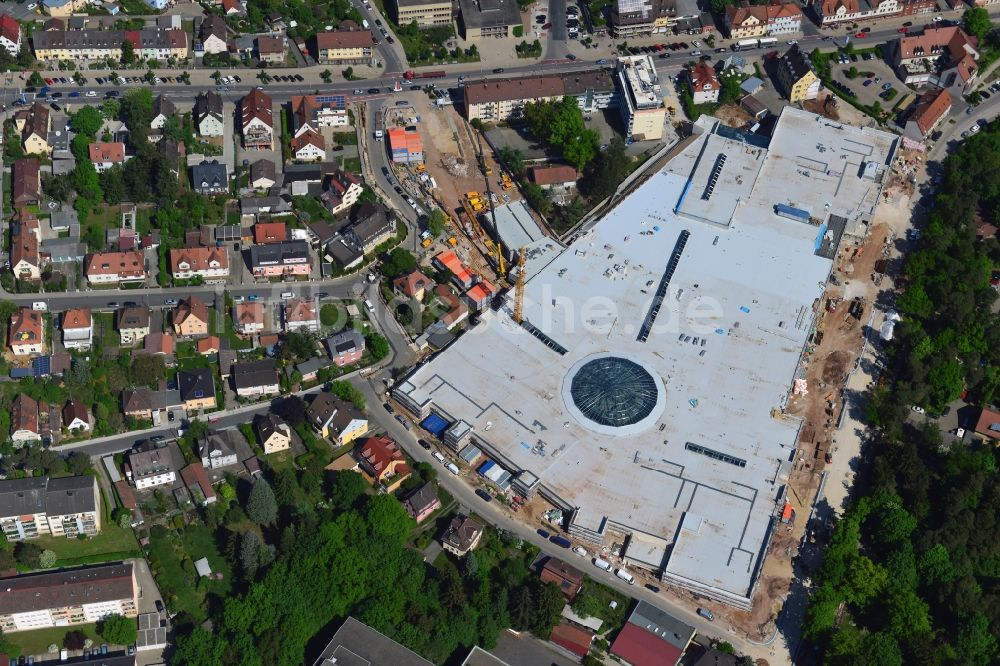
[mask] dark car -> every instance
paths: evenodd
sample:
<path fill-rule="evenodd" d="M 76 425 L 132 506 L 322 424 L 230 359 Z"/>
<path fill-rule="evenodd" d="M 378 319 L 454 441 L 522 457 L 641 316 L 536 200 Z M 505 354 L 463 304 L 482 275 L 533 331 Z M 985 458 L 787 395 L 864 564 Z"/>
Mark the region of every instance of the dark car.
<path fill-rule="evenodd" d="M 383 176 L 388 177 L 389 177 L 389 170 L 386 166 L 382 166 L 381 169 Z"/>
<path fill-rule="evenodd" d="M 409 87 L 410 92 L 411 91 L 420 91 L 421 89 L 422 88 L 418 85 L 413 85 Z"/>
<path fill-rule="evenodd" d="M 367 90 L 368 94 L 377 94 L 381 91 L 380 90 L 379 88 L 370 88 Z"/>
<path fill-rule="evenodd" d="M 551 534 L 547 531 L 543 529 L 539 529 L 535 531 L 537 532 L 537 534 L 543 538 L 548 539 L 550 535 Z"/>
<path fill-rule="evenodd" d="M 418 444 L 423 448 L 426 450 L 430 450 L 431 446 L 426 440 L 422 439 L 418 439 Z"/>
<path fill-rule="evenodd" d="M 403 189 L 399 186 L 398 185 L 394 187 L 394 189 L 398 195 L 399 194 L 402 195 L 403 193 Z"/>
<path fill-rule="evenodd" d="M 559 535 L 554 535 L 548 539 L 552 543 L 563 548 L 568 548 L 571 546 L 571 542 L 563 536 Z"/>
<path fill-rule="evenodd" d="M 697 608 L 697 614 L 710 621 L 714 621 L 714 613 L 708 609 L 704 608 Z"/>
<path fill-rule="evenodd" d="M 330 295 L 329 294 L 328 292 L 317 292 L 316 294 L 316 298 L 323 299 L 321 298 L 326 298 Z"/>
<path fill-rule="evenodd" d="M 504 72 L 504 68 L 495 68 L 492 73 L 499 74 Z"/>
<path fill-rule="evenodd" d="M 659 593 L 660 592 L 660 588 L 654 585 L 650 584 L 645 584 L 645 588 L 655 593 Z"/>
<path fill-rule="evenodd" d="M 491 502 L 493 498 L 490 493 L 478 487 L 475 491 L 476 494 L 486 502 Z"/>
<path fill-rule="evenodd" d="M 388 413 L 393 414 L 394 410 L 390 403 L 386 402 L 383 405 L 385 409 Z"/>
<path fill-rule="evenodd" d="M 160 612 L 164 612 L 165 608 L 163 603 L 162 600 L 158 599 L 156 600 L 155 601 L 155 606 L 157 611 Z"/>

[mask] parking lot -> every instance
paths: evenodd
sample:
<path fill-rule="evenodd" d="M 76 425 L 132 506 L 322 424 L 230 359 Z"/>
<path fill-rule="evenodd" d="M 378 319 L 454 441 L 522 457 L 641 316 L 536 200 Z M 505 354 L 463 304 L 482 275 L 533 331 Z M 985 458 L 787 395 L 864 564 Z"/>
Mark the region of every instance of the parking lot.
<path fill-rule="evenodd" d="M 877 100 L 884 109 L 890 109 L 899 102 L 901 98 L 916 91 L 905 86 L 890 66 L 874 54 L 867 53 L 860 55 L 855 55 L 853 60 L 845 55 L 840 56 L 840 61 L 830 63 L 833 79 L 854 93 L 861 104 L 872 106 Z M 852 79 L 847 76 L 853 66 L 859 74 L 856 78 Z"/>

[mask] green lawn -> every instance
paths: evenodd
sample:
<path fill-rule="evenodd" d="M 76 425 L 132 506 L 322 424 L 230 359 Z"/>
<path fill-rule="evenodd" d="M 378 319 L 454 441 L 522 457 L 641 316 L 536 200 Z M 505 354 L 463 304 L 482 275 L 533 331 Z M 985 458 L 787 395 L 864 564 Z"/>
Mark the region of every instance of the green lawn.
<path fill-rule="evenodd" d="M 227 312 L 225 316 L 225 323 L 224 327 L 219 336 L 229 341 L 229 348 L 235 350 L 243 350 L 252 348 L 250 340 L 242 338 L 237 334 L 231 315 Z"/>
<path fill-rule="evenodd" d="M 95 338 L 99 339 L 104 347 L 118 346 L 120 343 L 120 336 L 117 330 L 115 330 L 114 314 L 109 312 L 93 312 L 95 332 Z"/>
<path fill-rule="evenodd" d="M 84 539 L 44 536 L 37 539 L 32 542 L 44 549 L 50 549 L 58 555 L 57 566 L 66 566 L 122 559 L 130 557 L 141 557 L 138 544 L 131 529 L 123 529 L 109 519 L 103 518 L 101 534 Z"/>
<path fill-rule="evenodd" d="M 149 563 L 168 607 L 174 612 L 188 612 L 198 623 L 207 618 L 204 602 L 207 595 L 225 596 L 229 591 L 231 571 L 218 549 L 211 532 L 204 524 L 196 523 L 183 528 L 179 536 L 175 530 L 155 529 L 150 533 Z M 223 573 L 223 580 L 210 580 L 199 578 L 195 572 L 193 562 L 207 556 L 213 571 Z"/>
<path fill-rule="evenodd" d="M 20 648 L 20 653 L 26 655 L 45 655 L 50 644 L 54 643 L 62 649 L 65 635 L 71 631 L 81 631 L 98 646 L 105 641 L 96 634 L 96 624 L 84 624 L 66 627 L 56 627 L 31 631 L 9 633 L 4 635 L 10 643 Z"/>
<path fill-rule="evenodd" d="M 177 359 L 178 369 L 185 370 L 208 367 L 209 363 L 208 357 L 198 353 L 195 342 L 190 341 L 177 342 L 175 349 L 175 354 Z"/>
<path fill-rule="evenodd" d="M 342 170 L 353 173 L 361 173 L 361 163 L 360 158 L 351 157 L 342 159 Z"/>

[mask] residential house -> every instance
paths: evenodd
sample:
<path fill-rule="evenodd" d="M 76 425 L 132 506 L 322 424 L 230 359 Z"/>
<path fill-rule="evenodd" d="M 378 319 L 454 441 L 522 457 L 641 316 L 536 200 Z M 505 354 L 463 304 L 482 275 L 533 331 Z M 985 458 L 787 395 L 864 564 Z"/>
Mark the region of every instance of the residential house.
<path fill-rule="evenodd" d="M 347 235 L 351 242 L 365 254 L 373 252 L 378 246 L 392 238 L 396 233 L 396 223 L 382 206 L 364 201 L 354 215 L 354 221 L 347 231 Z"/>
<path fill-rule="evenodd" d="M 731 39 L 737 40 L 774 35 L 796 33 L 801 31 L 802 12 L 799 6 L 792 2 L 782 2 L 774 0 L 769 4 L 752 6 L 746 1 L 738 6 L 730 5 L 726 7 L 725 18 L 725 27 Z"/>
<path fill-rule="evenodd" d="M 450 274 L 453 283 L 459 288 L 463 290 L 470 288 L 474 283 L 474 275 L 461 261 L 453 250 L 446 250 L 435 255 L 432 259 L 432 263 L 437 270 L 446 271 Z"/>
<path fill-rule="evenodd" d="M 43 320 L 42 313 L 27 307 L 21 307 L 11 315 L 8 328 L 8 341 L 14 355 L 19 356 L 39 355 L 45 352 L 45 324 Z"/>
<path fill-rule="evenodd" d="M 903 16 L 934 13 L 938 11 L 937 4 L 934 0 L 864 0 L 822 0 L 814 5 L 823 27 L 827 27 L 834 23 L 853 21 L 877 19 L 895 15 Z"/>
<path fill-rule="evenodd" d="M 226 247 L 213 246 L 170 250 L 169 254 L 171 275 L 176 279 L 189 279 L 200 276 L 207 284 L 224 283 L 229 274 L 229 255 Z"/>
<path fill-rule="evenodd" d="M 217 496 L 212 486 L 204 465 L 199 462 L 194 462 L 181 469 L 181 476 L 184 483 L 196 503 L 202 506 L 206 506 L 217 501 Z"/>
<path fill-rule="evenodd" d="M 262 332 L 264 327 L 264 312 L 262 303 L 257 301 L 235 304 L 234 323 L 238 332 L 243 335 L 251 335 Z"/>
<path fill-rule="evenodd" d="M 127 389 L 122 392 L 122 410 L 125 416 L 133 419 L 151 421 L 154 409 L 152 391 L 147 387 L 141 387 L 136 389 Z"/>
<path fill-rule="evenodd" d="M 100 494 L 98 490 L 96 477 L 87 475 L 56 478 L 42 477 L 30 477 L 0 481 L 0 526 L 8 542 L 21 541 L 46 536 L 74 538 L 80 535 L 96 536 L 101 530 Z"/>
<path fill-rule="evenodd" d="M 232 378 L 237 395 L 241 397 L 250 398 L 279 393 L 280 388 L 277 368 L 275 359 L 266 359 L 255 361 L 251 361 L 234 364 L 232 368 Z"/>
<path fill-rule="evenodd" d="M 435 511 L 441 507 L 441 503 L 438 497 L 435 487 L 433 483 L 425 483 L 408 495 L 403 504 L 408 514 L 419 524 L 428 517 Z"/>
<path fill-rule="evenodd" d="M 8 14 L 2 14 L 0 17 L 0 47 L 4 48 L 12 57 L 17 57 L 20 52 L 22 41 L 21 28 L 18 21 Z"/>
<path fill-rule="evenodd" d="M 970 93 L 975 86 L 979 69 L 978 40 L 957 26 L 940 27 L 927 27 L 922 32 L 908 34 L 889 42 L 887 62 L 891 63 L 905 83 L 912 86 L 936 86 L 947 90 L 954 96 L 962 96 Z"/>
<path fill-rule="evenodd" d="M 312 401 L 306 411 L 306 418 L 312 426 L 322 437 L 327 438 L 339 445 L 345 445 L 352 442 L 368 432 L 368 420 L 352 405 L 332 394 L 327 392 L 320 392 Z"/>
<path fill-rule="evenodd" d="M 434 295 L 437 301 L 447 311 L 440 317 L 440 321 L 444 323 L 447 329 L 451 329 L 466 319 L 469 313 L 468 307 L 464 301 L 454 294 L 447 285 L 438 285 L 434 290 Z"/>
<path fill-rule="evenodd" d="M 359 331 L 351 327 L 343 331 L 327 338 L 324 343 L 332 360 L 338 368 L 358 362 L 362 357 L 365 350 L 365 339 Z"/>
<path fill-rule="evenodd" d="M 580 173 L 573 167 L 568 165 L 545 165 L 541 166 L 534 166 L 529 168 L 529 179 L 544 190 L 550 190 L 554 188 L 565 189 L 569 189 L 575 187 L 580 177 Z"/>
<path fill-rule="evenodd" d="M 294 159 L 303 162 L 314 162 L 326 160 L 326 154 L 325 141 L 322 135 L 313 130 L 309 129 L 292 138 L 291 143 L 291 149 Z"/>
<path fill-rule="evenodd" d="M 177 382 L 181 403 L 186 410 L 191 411 L 202 409 L 212 409 L 216 407 L 215 387 L 211 369 L 207 368 L 201 368 L 192 370 L 182 370 L 177 373 Z"/>
<path fill-rule="evenodd" d="M 78 308 L 72 308 L 65 311 L 62 316 L 63 346 L 67 349 L 73 349 L 82 351 L 90 349 L 92 342 L 93 331 L 92 318 L 90 310 Z"/>
<path fill-rule="evenodd" d="M 49 144 L 51 125 L 51 121 L 49 108 L 40 102 L 34 102 L 31 106 L 25 109 L 18 110 L 14 115 L 15 129 L 20 133 L 24 153 L 47 156 L 51 151 Z"/>
<path fill-rule="evenodd" d="M 169 119 L 177 115 L 177 109 L 173 102 L 164 94 L 160 94 L 154 99 L 153 104 L 152 113 L 153 117 L 150 123 L 150 128 L 154 130 L 161 130 L 166 124 Z"/>
<path fill-rule="evenodd" d="M 453 518 L 441 539 L 441 544 L 446 551 L 458 557 L 463 557 L 478 546 L 484 530 L 483 525 L 466 515 L 460 514 Z"/>
<path fill-rule="evenodd" d="M 283 222 L 257 222 L 254 226 L 254 243 L 261 245 L 282 243 L 289 241 L 289 234 L 287 225 Z"/>
<path fill-rule="evenodd" d="M 12 191 L 13 203 L 15 207 L 37 205 L 41 200 L 42 193 L 39 161 L 35 158 L 21 158 L 12 163 Z"/>
<path fill-rule="evenodd" d="M 243 5 L 237 0 L 222 0 L 221 4 L 223 12 L 225 16 L 233 16 L 239 14 L 243 11 Z"/>
<path fill-rule="evenodd" d="M 353 174 L 338 169 L 328 180 L 326 188 L 320 198 L 332 215 L 337 215 L 348 210 L 356 204 L 364 188 L 359 179 Z"/>
<path fill-rule="evenodd" d="M 219 54 L 228 52 L 228 33 L 226 23 L 222 17 L 214 15 L 209 15 L 202 20 L 198 35 L 203 48 L 203 53 L 208 54 Z"/>
<path fill-rule="evenodd" d="M 276 184 L 276 166 L 272 161 L 265 159 L 260 159 L 251 163 L 249 170 L 249 184 L 252 189 L 263 190 L 268 190 Z"/>
<path fill-rule="evenodd" d="M 347 107 L 347 97 L 342 94 L 292 96 L 290 105 L 293 133 L 293 137 L 309 129 L 319 132 L 322 128 L 331 127 L 347 127 L 351 122 Z"/>
<path fill-rule="evenodd" d="M 150 332 L 150 314 L 147 307 L 131 306 L 118 310 L 118 327 L 122 346 L 131 346 L 140 343 Z"/>
<path fill-rule="evenodd" d="M 575 655 L 579 659 L 583 659 L 589 654 L 595 634 L 590 630 L 565 620 L 563 620 L 551 630 L 548 641 Z"/>
<path fill-rule="evenodd" d="M 89 158 L 98 173 L 102 173 L 115 165 L 124 164 L 126 157 L 124 143 L 118 142 L 94 142 L 89 145 Z"/>
<path fill-rule="evenodd" d="M 173 330 L 178 337 L 194 337 L 208 334 L 209 318 L 208 308 L 206 304 L 195 296 L 191 295 L 186 299 L 181 301 L 173 310 L 172 319 Z"/>
<path fill-rule="evenodd" d="M 296 240 L 262 245 L 255 245 L 250 248 L 250 267 L 255 277 L 308 276 L 311 271 L 311 266 L 308 242 Z"/>
<path fill-rule="evenodd" d="M 950 113 L 952 106 L 952 101 L 950 93 L 946 89 L 934 88 L 929 90 L 922 95 L 909 113 L 904 127 L 903 136 L 917 142 L 921 142 L 927 139 L 931 134 Z"/>
<path fill-rule="evenodd" d="M 331 366 L 332 362 L 329 358 L 323 356 L 321 357 L 313 357 L 294 366 L 294 370 L 300 374 L 302 382 L 310 382 L 318 379 L 318 373 L 322 370 Z M 290 369 L 286 367 L 286 374 Z"/>
<path fill-rule="evenodd" d="M 138 613 L 137 586 L 133 563 L 114 563 L 71 569 L 64 569 L 13 576 L 4 580 L 5 593 L 0 598 L 0 628 L 6 633 L 95 623 L 110 615 L 118 615 L 134 619 Z"/>
<path fill-rule="evenodd" d="M 373 54 L 374 40 L 370 31 L 366 30 L 338 30 L 318 33 L 315 38 L 316 44 L 316 60 L 321 64 L 339 65 L 344 64 L 366 64 L 372 60 Z"/>
<path fill-rule="evenodd" d="M 270 412 L 259 415 L 253 420 L 257 436 L 265 454 L 270 454 L 288 450 L 291 446 L 291 430 L 289 426 Z"/>
<path fill-rule="evenodd" d="M 89 283 L 96 286 L 143 283 L 146 279 L 147 275 L 143 253 L 138 251 L 127 251 L 123 252 L 111 252 L 95 253 L 87 256 L 85 273 Z"/>
<path fill-rule="evenodd" d="M 632 611 L 613 643 L 609 652 L 620 661 L 637 666 L 677 666 L 695 635 L 695 629 L 645 601 L 639 601 Z"/>
<path fill-rule="evenodd" d="M 166 365 L 173 366 L 173 359 L 176 343 L 174 336 L 169 332 L 156 331 L 151 333 L 144 338 L 144 345 L 141 353 L 149 355 L 159 355 L 164 356 Z"/>
<path fill-rule="evenodd" d="M 35 281 L 41 279 L 41 271 L 43 264 L 43 256 L 39 248 L 39 237 L 40 233 L 38 219 L 26 209 L 22 209 L 11 222 L 11 234 L 10 261 L 11 271 L 16 279 L 24 281 Z"/>
<path fill-rule="evenodd" d="M 88 411 L 86 406 L 81 400 L 69 400 L 64 406 L 62 412 L 62 419 L 63 427 L 71 432 L 76 431 L 90 431 L 90 421 Z"/>
<path fill-rule="evenodd" d="M 243 97 L 241 104 L 241 125 L 244 147 L 250 149 L 260 149 L 269 150 L 273 148 L 273 135 L 274 131 L 273 112 L 273 99 L 255 87 L 250 93 Z"/>
<path fill-rule="evenodd" d="M 220 353 L 221 343 L 219 336 L 210 335 L 198 340 L 196 346 L 198 353 L 202 355 L 212 355 Z"/>
<path fill-rule="evenodd" d="M 126 477 L 136 489 L 141 490 L 172 483 L 176 480 L 176 471 L 169 447 L 159 448 L 147 440 L 128 453 L 125 467 Z"/>
<path fill-rule="evenodd" d="M 199 134 L 204 137 L 222 137 L 225 131 L 223 109 L 223 101 L 221 95 L 208 91 L 196 98 L 194 117 L 195 125 Z"/>
<path fill-rule="evenodd" d="M 286 332 L 306 330 L 314 332 L 319 330 L 319 316 L 317 304 L 314 299 L 296 298 L 285 302 L 283 309 L 283 315 L 284 327 Z"/>
<path fill-rule="evenodd" d="M 11 413 L 11 441 L 14 448 L 19 448 L 25 444 L 41 440 L 41 431 L 39 421 L 39 404 L 28 395 L 19 393 L 12 402 Z"/>
<path fill-rule="evenodd" d="M 282 65 L 285 61 L 285 44 L 283 39 L 269 36 L 258 36 L 256 39 L 256 49 L 259 60 L 262 64 L 273 64 Z"/>
<path fill-rule="evenodd" d="M 230 429 L 211 433 L 200 443 L 200 453 L 201 463 L 205 468 L 214 470 L 238 464 L 238 457 L 234 446 L 230 439 Z"/>
<path fill-rule="evenodd" d="M 193 189 L 199 193 L 205 195 L 222 194 L 228 192 L 229 188 L 228 170 L 226 165 L 215 160 L 211 160 L 191 167 L 191 179 Z"/>
<path fill-rule="evenodd" d="M 189 54 L 189 45 L 187 32 L 179 28 L 172 28 L 164 29 L 150 25 L 139 30 L 125 30 L 120 44 L 126 41 L 132 44 L 137 57 L 143 60 L 153 60 L 166 61 L 172 58 L 179 60 L 186 59 Z"/>
<path fill-rule="evenodd" d="M 422 272 L 418 270 L 414 270 L 397 277 L 393 280 L 393 292 L 398 298 L 407 299 L 412 299 L 419 302 L 423 301 L 427 289 L 435 284 L 431 279 Z"/>
<path fill-rule="evenodd" d="M 996 440 L 1000 440 L 1000 413 L 988 408 L 983 407 L 981 411 L 976 423 L 974 430 L 977 434 L 983 437 L 989 442 Z"/>
<path fill-rule="evenodd" d="M 688 71 L 689 80 L 694 104 L 714 103 L 718 102 L 721 89 L 721 85 L 712 66 L 707 61 L 701 61 Z"/>
<path fill-rule="evenodd" d="M 572 602 L 583 586 L 584 576 L 580 570 L 557 558 L 549 557 L 540 572 L 540 580 L 544 583 L 554 583 L 558 585 L 568 603 Z"/>
<path fill-rule="evenodd" d="M 358 460 L 361 467 L 373 480 L 376 485 L 384 486 L 387 492 L 394 492 L 403 481 L 410 476 L 411 471 L 405 459 L 396 442 L 384 435 L 366 438 L 358 450 Z"/>

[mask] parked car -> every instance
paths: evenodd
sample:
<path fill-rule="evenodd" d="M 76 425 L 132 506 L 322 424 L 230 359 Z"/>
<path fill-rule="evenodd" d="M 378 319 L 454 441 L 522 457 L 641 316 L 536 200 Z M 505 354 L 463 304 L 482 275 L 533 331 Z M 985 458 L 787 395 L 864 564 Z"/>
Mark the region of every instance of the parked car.
<path fill-rule="evenodd" d="M 382 404 L 384 408 L 388 413 L 393 414 L 395 413 L 394 409 L 390 403 L 386 402 Z"/>
<path fill-rule="evenodd" d="M 485 490 L 481 488 L 476 488 L 474 493 L 487 502 L 491 502 L 493 498 L 491 494 Z"/>
<path fill-rule="evenodd" d="M 423 448 L 426 450 L 430 450 L 431 446 L 426 440 L 422 439 L 418 439 L 418 444 Z"/>
<path fill-rule="evenodd" d="M 568 548 L 572 545 L 570 541 L 564 537 L 560 535 L 554 535 L 548 539 L 552 543 L 563 548 Z"/>
<path fill-rule="evenodd" d="M 156 599 L 155 602 L 155 606 L 157 611 L 159 612 L 163 612 L 165 611 L 165 607 L 161 599 Z"/>
<path fill-rule="evenodd" d="M 658 593 L 660 592 L 660 588 L 658 586 L 650 584 L 645 584 L 645 588 L 649 590 L 654 593 Z"/>
<path fill-rule="evenodd" d="M 862 85 L 865 87 L 866 87 L 870 86 L 873 82 L 873 80 L 869 79 L 868 79 L 864 81 Z"/>
<path fill-rule="evenodd" d="M 543 529 L 539 529 L 535 531 L 537 532 L 537 534 L 543 538 L 548 539 L 550 535 L 551 534 L 547 531 Z"/>
<path fill-rule="evenodd" d="M 367 90 L 368 94 L 377 94 L 381 91 L 380 90 L 379 88 L 370 88 Z"/>
<path fill-rule="evenodd" d="M 890 83 L 886 83 L 882 85 L 882 90 L 887 91 L 892 88 L 892 84 Z"/>
<path fill-rule="evenodd" d="M 710 621 L 714 621 L 714 613 L 708 609 L 700 607 L 697 610 L 697 614 Z"/>

